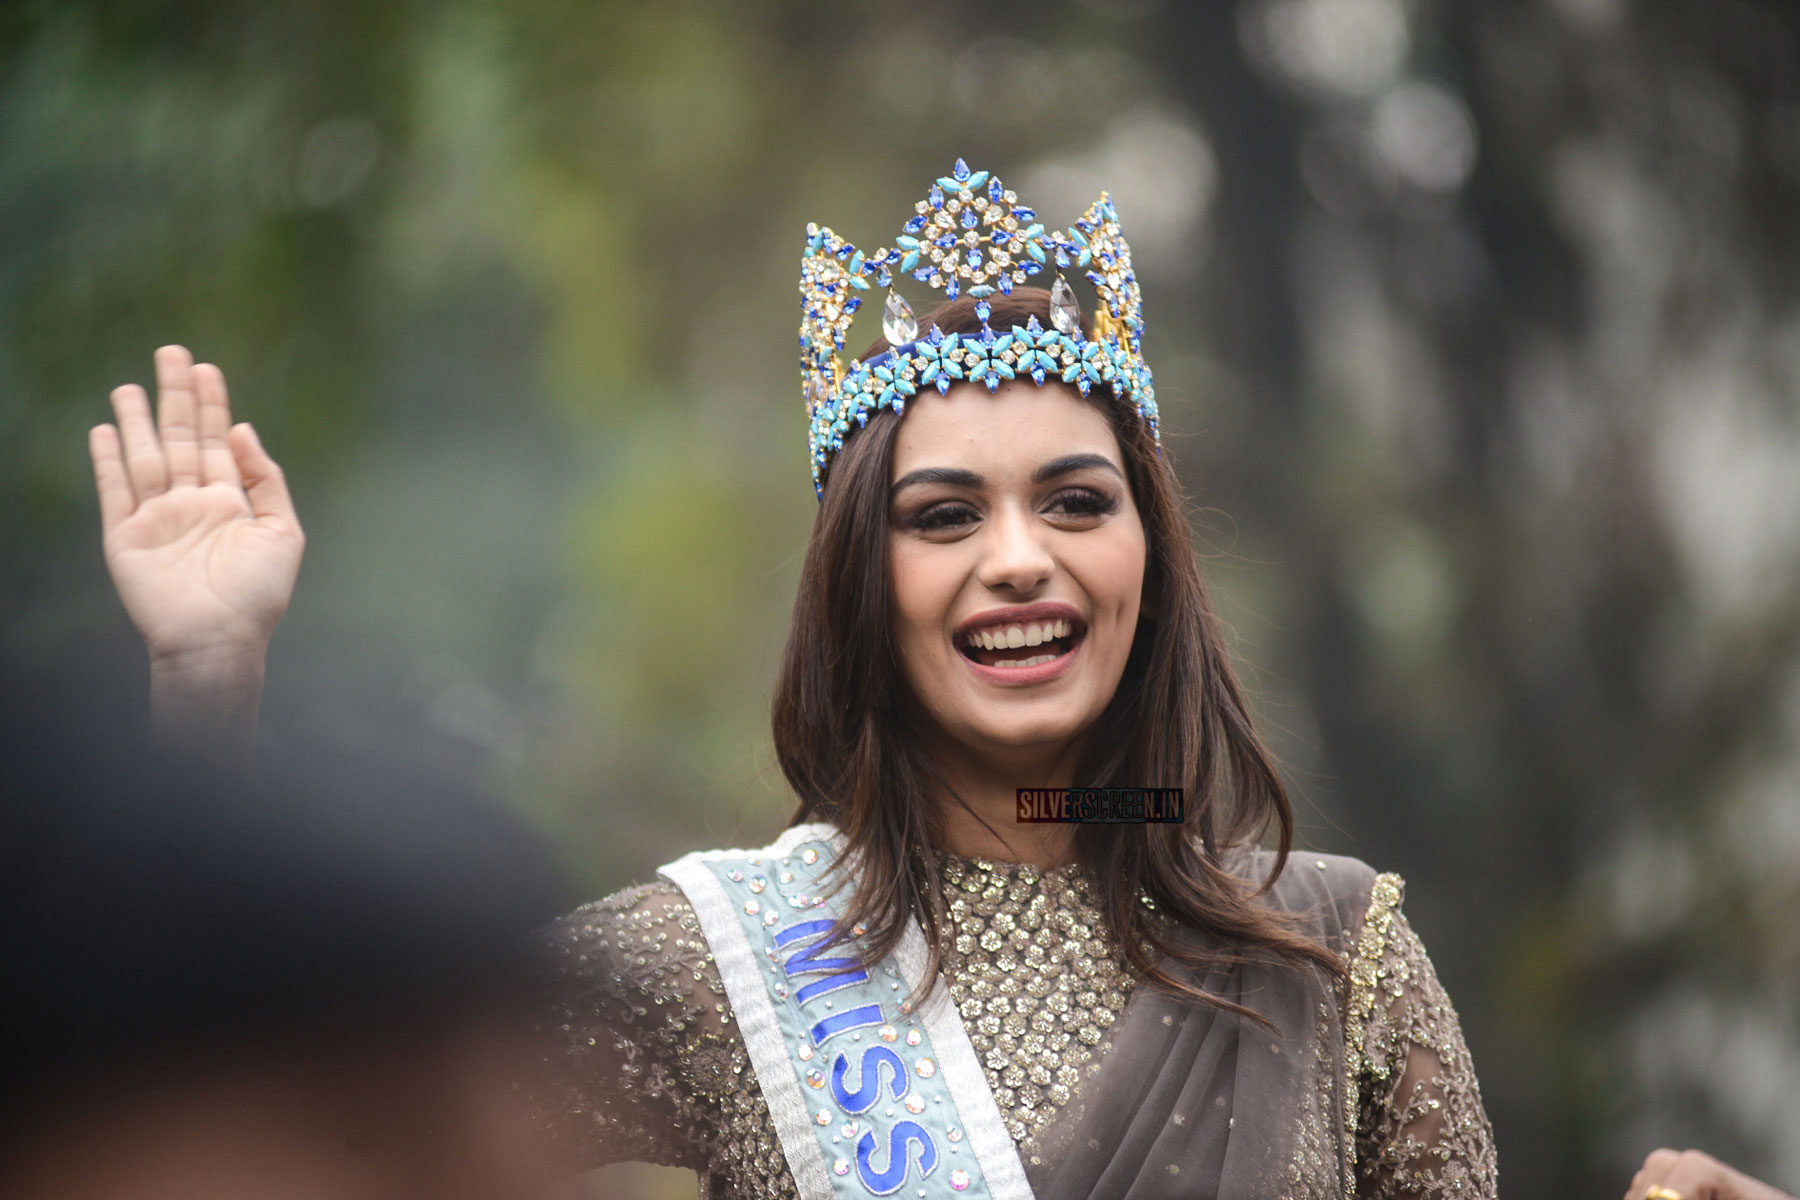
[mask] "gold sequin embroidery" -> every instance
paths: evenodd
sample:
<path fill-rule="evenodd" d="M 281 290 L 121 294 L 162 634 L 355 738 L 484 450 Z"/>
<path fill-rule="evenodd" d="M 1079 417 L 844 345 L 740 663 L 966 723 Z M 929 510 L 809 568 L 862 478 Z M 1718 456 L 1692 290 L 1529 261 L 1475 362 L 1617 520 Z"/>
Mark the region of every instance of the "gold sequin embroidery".
<path fill-rule="evenodd" d="M 562 1141 L 569 1171 L 634 1159 L 688 1167 L 700 1173 L 703 1195 L 718 1200 L 790 1200 L 798 1195 L 711 954 L 692 910 L 675 885 L 657 881 L 585 905 L 546 930 L 552 1086 L 539 1100 L 540 1120 Z M 1133 981 L 1099 914 L 1089 882 L 1074 867 L 1047 870 L 939 856 L 947 893 L 945 976 L 1020 1156 L 1029 1161 L 1042 1134 L 1104 1058 Z M 1346 1009 L 1322 1016 L 1315 1052 L 1321 1065 L 1342 1055 L 1348 1105 L 1343 1126 L 1316 1107 L 1304 1119 L 1308 1142 L 1332 1142 L 1354 1130 L 1359 1196 L 1494 1195 L 1493 1143 L 1455 1016 L 1399 906 L 1401 881 L 1377 878 L 1356 943 Z"/>
<path fill-rule="evenodd" d="M 990 862 L 941 855 L 940 862 L 952 936 L 946 957 L 946 978 L 1010 1134 L 1023 1152 L 1072 1098 L 1086 1068 L 1097 1063 L 1109 1045 L 1108 1033 L 1129 1000 L 1134 979 L 1106 928 L 1087 877 L 1074 865 L 1041 872 L 1027 864 Z"/>

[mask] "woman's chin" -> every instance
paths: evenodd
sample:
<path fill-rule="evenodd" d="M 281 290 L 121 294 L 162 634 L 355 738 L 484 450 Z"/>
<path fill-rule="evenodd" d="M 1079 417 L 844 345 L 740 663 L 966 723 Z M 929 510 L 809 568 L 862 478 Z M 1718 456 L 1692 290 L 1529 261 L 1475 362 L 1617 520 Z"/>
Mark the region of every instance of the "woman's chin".
<path fill-rule="evenodd" d="M 1039 712 L 1021 712 L 1019 704 L 984 706 L 985 710 L 966 714 L 963 741 L 989 754 L 1023 754 L 1062 755 L 1092 722 L 1063 711 L 1048 710 Z"/>

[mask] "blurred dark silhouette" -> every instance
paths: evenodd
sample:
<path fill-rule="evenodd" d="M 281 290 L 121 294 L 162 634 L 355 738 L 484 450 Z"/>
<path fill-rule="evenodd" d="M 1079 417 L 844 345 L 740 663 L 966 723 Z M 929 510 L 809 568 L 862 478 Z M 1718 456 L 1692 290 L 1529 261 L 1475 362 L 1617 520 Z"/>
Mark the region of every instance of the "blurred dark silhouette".
<path fill-rule="evenodd" d="M 518 822 L 474 796 L 421 785 L 380 760 L 327 751 L 268 765 L 258 781 L 224 775 L 153 746 L 122 702 L 75 694 L 64 680 L 6 670 L 0 696 L 0 845 L 10 1017 L 4 1026 L 0 1191 L 10 1195 L 227 1194 L 253 1180 L 281 1195 L 521 1195 L 541 1170 L 519 1092 L 532 1071 L 525 934 L 574 902 L 551 855 Z"/>

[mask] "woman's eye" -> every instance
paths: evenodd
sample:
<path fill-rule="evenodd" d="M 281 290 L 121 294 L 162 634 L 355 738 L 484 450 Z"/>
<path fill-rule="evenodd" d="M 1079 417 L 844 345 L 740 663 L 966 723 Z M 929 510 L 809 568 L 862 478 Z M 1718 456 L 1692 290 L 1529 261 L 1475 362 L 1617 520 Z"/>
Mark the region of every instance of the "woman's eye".
<path fill-rule="evenodd" d="M 917 513 L 910 519 L 909 524 L 913 529 L 925 531 L 955 528 L 975 519 L 974 510 L 964 503 L 944 503 L 931 506 Z"/>
<path fill-rule="evenodd" d="M 1052 508 L 1072 515 L 1083 516 L 1096 516 L 1112 512 L 1116 506 L 1116 500 L 1111 496 L 1087 489 L 1072 489 L 1058 494 L 1052 501 Z"/>

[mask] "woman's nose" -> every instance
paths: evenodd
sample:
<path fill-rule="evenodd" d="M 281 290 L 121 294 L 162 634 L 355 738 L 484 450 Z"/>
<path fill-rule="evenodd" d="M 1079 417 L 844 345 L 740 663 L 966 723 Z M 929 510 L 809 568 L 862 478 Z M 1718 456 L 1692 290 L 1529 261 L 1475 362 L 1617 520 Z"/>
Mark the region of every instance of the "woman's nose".
<path fill-rule="evenodd" d="M 1005 505 L 991 516 L 983 533 L 986 543 L 978 576 L 982 583 L 992 589 L 1025 592 L 1034 591 L 1049 579 L 1055 570 L 1055 560 L 1043 538 L 1044 531 L 1032 514 Z"/>

